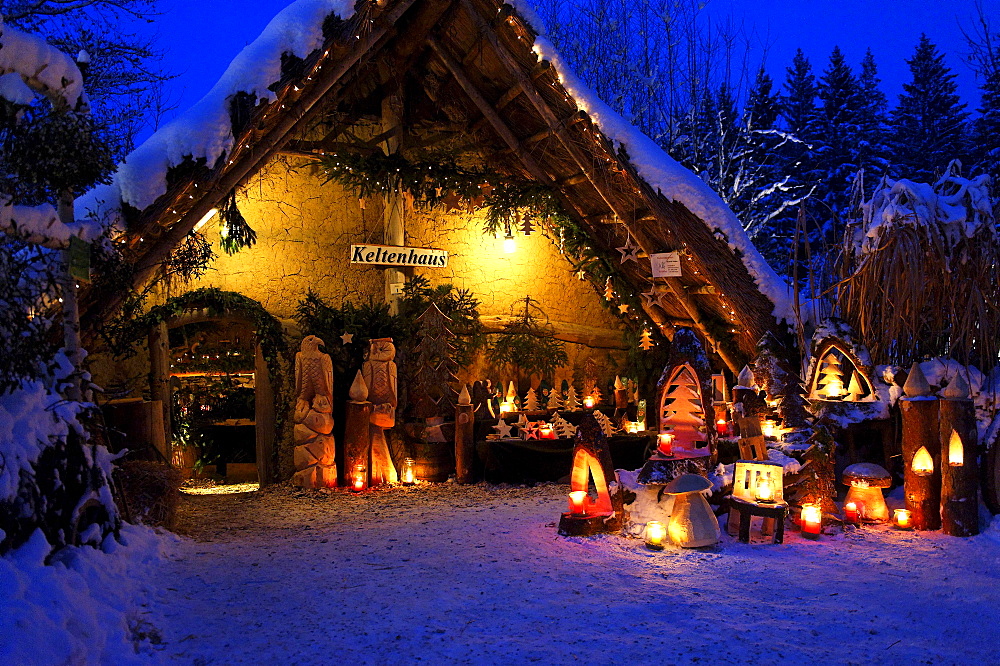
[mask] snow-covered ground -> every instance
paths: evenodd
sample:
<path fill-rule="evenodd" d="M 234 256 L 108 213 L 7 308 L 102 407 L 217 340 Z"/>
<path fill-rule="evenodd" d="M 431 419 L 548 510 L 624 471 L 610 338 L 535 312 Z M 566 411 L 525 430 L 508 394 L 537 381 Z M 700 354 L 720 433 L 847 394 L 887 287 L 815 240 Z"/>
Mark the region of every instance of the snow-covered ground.
<path fill-rule="evenodd" d="M 792 531 L 783 546 L 740 545 L 727 535 L 719 546 L 707 550 L 650 552 L 639 541 L 613 536 L 586 539 L 557 537 L 555 524 L 565 505 L 566 485 L 502 488 L 424 485 L 363 494 L 298 492 L 282 487 L 260 493 L 190 496 L 185 500 L 180 529 L 190 536 L 169 546 L 171 554 L 150 583 L 158 589 L 147 618 L 163 631 L 164 647 L 157 655 L 167 662 L 210 664 L 310 663 L 693 663 L 997 663 L 1000 638 L 1000 530 L 965 540 L 934 533 L 908 533 L 866 528 L 807 542 Z"/>

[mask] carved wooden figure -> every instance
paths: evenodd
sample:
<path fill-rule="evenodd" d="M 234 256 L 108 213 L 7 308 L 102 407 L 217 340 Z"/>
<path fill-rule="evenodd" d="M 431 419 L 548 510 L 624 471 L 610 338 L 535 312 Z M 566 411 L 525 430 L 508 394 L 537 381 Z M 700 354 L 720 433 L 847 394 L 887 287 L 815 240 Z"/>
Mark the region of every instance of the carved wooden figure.
<path fill-rule="evenodd" d="M 333 436 L 332 397 L 333 387 L 332 362 L 329 356 L 318 349 L 324 343 L 320 338 L 310 335 L 303 339 L 300 349 L 295 358 L 295 378 L 296 400 L 294 414 L 293 441 L 294 445 L 293 460 L 296 470 L 292 479 L 294 484 L 307 488 L 336 487 L 336 448 Z"/>
<path fill-rule="evenodd" d="M 475 447 L 474 434 L 474 409 L 467 386 L 463 384 L 456 407 L 455 440 L 456 481 L 461 484 L 467 484 L 474 482 L 473 461 Z"/>
<path fill-rule="evenodd" d="M 366 470 L 370 468 L 368 459 L 371 441 L 371 425 L 370 421 L 373 407 L 372 403 L 368 400 L 368 388 L 359 369 L 349 390 L 349 399 L 345 409 L 345 428 L 344 439 L 345 461 L 345 473 L 349 478 L 351 473 L 359 464 L 364 465 Z M 364 485 L 368 485 L 367 478 Z M 349 484 L 352 479 L 348 478 Z"/>
<path fill-rule="evenodd" d="M 385 429 L 392 428 L 395 424 L 395 411 L 398 403 L 397 394 L 397 368 L 394 362 L 395 348 L 391 338 L 371 339 L 361 372 L 368 390 L 368 399 L 373 405 L 370 431 L 371 435 L 370 472 L 372 486 L 387 483 L 395 483 L 398 477 L 390 456 L 384 433 Z"/>
<path fill-rule="evenodd" d="M 597 492 L 596 500 L 587 496 L 583 501 L 583 513 L 577 512 L 571 507 L 569 512 L 562 514 L 559 525 L 559 534 L 566 536 L 587 536 L 600 533 L 615 533 L 622 529 L 624 516 L 623 487 L 618 479 L 611 460 L 607 437 L 592 414 L 586 414 L 577 429 L 571 477 L 571 491 L 587 493 L 592 479 Z"/>

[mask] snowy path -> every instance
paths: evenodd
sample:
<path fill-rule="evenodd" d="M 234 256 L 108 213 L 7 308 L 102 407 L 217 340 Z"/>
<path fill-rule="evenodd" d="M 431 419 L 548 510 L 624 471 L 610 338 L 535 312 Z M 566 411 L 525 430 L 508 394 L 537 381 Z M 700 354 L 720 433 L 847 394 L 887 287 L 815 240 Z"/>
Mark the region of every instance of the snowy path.
<path fill-rule="evenodd" d="M 792 532 L 784 546 L 745 546 L 728 538 L 712 551 L 645 551 L 640 541 L 608 536 L 589 540 L 557 538 L 554 525 L 565 503 L 566 486 L 551 485 L 524 490 L 440 485 L 376 492 L 358 498 L 342 493 L 297 496 L 288 490 L 186 498 L 186 528 L 193 538 L 180 541 L 161 573 L 161 594 L 151 610 L 166 631 L 165 661 L 202 664 L 315 663 L 634 663 L 881 663 L 902 664 L 1000 663 L 1000 545 L 988 535 L 965 541 L 942 536 L 867 530 L 807 543 Z"/>

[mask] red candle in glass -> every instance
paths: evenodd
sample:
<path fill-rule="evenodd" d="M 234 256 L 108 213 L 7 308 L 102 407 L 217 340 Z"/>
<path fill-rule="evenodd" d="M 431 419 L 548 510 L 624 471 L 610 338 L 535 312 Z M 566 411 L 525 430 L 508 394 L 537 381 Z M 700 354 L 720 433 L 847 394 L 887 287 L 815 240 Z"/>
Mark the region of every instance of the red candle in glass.
<path fill-rule="evenodd" d="M 570 513 L 581 516 L 586 514 L 585 503 L 587 495 L 586 491 L 573 491 L 569 493 L 570 509 Z"/>
<path fill-rule="evenodd" d="M 544 425 L 539 428 L 539 439 L 556 439 L 556 434 L 553 427 L 550 425 Z"/>
<path fill-rule="evenodd" d="M 673 445 L 674 435 L 670 433 L 662 433 L 658 435 L 658 451 L 665 456 L 669 457 L 673 456 L 672 445 Z"/>
<path fill-rule="evenodd" d="M 820 506 L 816 504 L 803 504 L 800 516 L 800 527 L 802 535 L 811 539 L 817 539 L 821 532 L 822 518 L 822 511 Z"/>
<path fill-rule="evenodd" d="M 718 436 L 728 436 L 728 427 L 725 419 L 718 419 L 716 423 L 716 428 Z"/>
<path fill-rule="evenodd" d="M 853 524 L 857 524 L 859 519 L 859 506 L 854 502 L 847 502 L 844 506 L 844 513 L 846 522 Z"/>

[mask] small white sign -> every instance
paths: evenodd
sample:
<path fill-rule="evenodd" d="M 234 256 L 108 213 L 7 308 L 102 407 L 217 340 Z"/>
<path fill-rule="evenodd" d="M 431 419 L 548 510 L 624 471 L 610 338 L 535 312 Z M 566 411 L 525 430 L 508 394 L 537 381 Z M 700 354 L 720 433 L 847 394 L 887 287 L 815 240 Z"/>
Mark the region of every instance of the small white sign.
<path fill-rule="evenodd" d="M 680 256 L 679 252 L 667 252 L 665 253 L 656 253 L 650 255 L 653 278 L 662 277 L 683 277 Z"/>
<path fill-rule="evenodd" d="M 432 267 L 446 267 L 448 263 L 448 252 L 440 249 L 416 248 L 376 245 L 350 245 L 350 264 L 369 264 L 399 266 Z"/>

